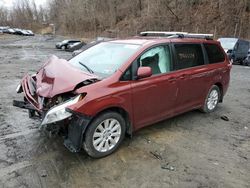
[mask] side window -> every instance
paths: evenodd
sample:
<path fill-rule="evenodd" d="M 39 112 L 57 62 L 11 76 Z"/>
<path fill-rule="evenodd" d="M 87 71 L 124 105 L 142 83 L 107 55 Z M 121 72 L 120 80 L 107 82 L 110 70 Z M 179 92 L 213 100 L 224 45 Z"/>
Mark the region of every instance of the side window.
<path fill-rule="evenodd" d="M 166 73 L 171 71 L 171 61 L 170 50 L 169 46 L 158 46 L 149 50 L 142 55 L 141 56 L 138 60 L 139 67 L 140 66 L 144 66 L 151 67 L 153 76 L 154 75 L 159 74 Z"/>
<path fill-rule="evenodd" d="M 209 64 L 220 63 L 224 61 L 225 59 L 225 57 L 223 53 L 219 47 L 217 45 L 213 44 L 204 44 L 204 46 L 206 50 L 208 58 Z"/>
<path fill-rule="evenodd" d="M 120 79 L 121 81 L 125 81 L 132 80 L 132 70 L 131 65 L 122 76 Z"/>
<path fill-rule="evenodd" d="M 183 69 L 197 66 L 204 65 L 204 59 L 202 49 L 200 44 L 176 44 L 174 45 L 177 58 L 177 62 L 176 69 Z"/>

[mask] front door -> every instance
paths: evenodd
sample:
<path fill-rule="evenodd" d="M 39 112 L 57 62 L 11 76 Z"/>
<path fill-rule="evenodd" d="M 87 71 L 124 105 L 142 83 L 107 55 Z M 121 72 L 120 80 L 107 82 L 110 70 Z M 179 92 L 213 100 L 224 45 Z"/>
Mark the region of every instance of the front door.
<path fill-rule="evenodd" d="M 170 49 L 168 45 L 163 45 L 161 46 L 154 47 L 148 50 L 144 53 L 135 61 L 136 67 L 143 66 L 151 67 L 153 75 L 150 77 L 132 81 L 132 96 L 133 104 L 134 126 L 135 130 L 166 118 L 167 117 L 172 115 L 175 109 L 175 107 L 178 90 L 174 76 L 172 63 Z"/>

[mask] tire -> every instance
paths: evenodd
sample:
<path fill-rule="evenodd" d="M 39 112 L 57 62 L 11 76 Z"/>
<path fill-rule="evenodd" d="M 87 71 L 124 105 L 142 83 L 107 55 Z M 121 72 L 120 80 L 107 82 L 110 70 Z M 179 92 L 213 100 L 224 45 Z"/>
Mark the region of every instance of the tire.
<path fill-rule="evenodd" d="M 219 87 L 215 85 L 213 85 L 210 89 L 205 100 L 204 105 L 202 109 L 203 112 L 208 113 L 215 111 L 217 107 L 220 100 L 221 94 Z"/>
<path fill-rule="evenodd" d="M 104 157 L 111 154 L 112 153 L 118 148 L 124 138 L 125 134 L 125 121 L 123 117 L 119 114 L 115 112 L 105 112 L 94 119 L 90 124 L 85 134 L 85 138 L 83 142 L 83 147 L 85 151 L 86 151 L 88 155 L 94 158 L 99 158 Z"/>
<path fill-rule="evenodd" d="M 66 49 L 66 46 L 62 46 L 61 49 L 64 50 Z"/>

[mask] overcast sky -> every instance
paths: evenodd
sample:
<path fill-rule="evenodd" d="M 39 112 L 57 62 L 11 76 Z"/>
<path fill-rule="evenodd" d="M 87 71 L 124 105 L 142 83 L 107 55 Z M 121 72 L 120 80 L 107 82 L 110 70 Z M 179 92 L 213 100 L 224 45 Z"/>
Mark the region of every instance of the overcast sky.
<path fill-rule="evenodd" d="M 4 6 L 10 8 L 13 6 L 13 2 L 16 2 L 16 0 L 0 0 L 0 6 Z M 35 0 L 35 2 L 38 6 L 43 5 L 45 4 L 47 0 Z"/>

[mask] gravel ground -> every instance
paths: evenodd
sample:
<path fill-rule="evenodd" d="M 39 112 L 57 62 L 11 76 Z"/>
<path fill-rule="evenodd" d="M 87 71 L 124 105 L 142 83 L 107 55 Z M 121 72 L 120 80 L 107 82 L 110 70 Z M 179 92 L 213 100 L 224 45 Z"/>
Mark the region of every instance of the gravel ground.
<path fill-rule="evenodd" d="M 51 37 L 45 36 L 25 37 L 5 35 L 0 35 L 0 145 L 0 187 L 16 187 L 20 188 L 27 187 L 37 188 L 44 187 L 130 187 L 209 187 L 213 188 L 220 187 L 236 188 L 250 187 L 250 67 L 233 66 L 231 77 L 231 84 L 223 104 L 220 104 L 216 112 L 209 114 L 203 114 L 196 110 L 159 123 L 143 129 L 135 133 L 132 139 L 126 138 L 119 150 L 106 158 L 96 160 L 88 157 L 83 151 L 77 154 L 71 153 L 63 146 L 63 139 L 59 137 L 48 138 L 45 134 L 38 129 L 39 122 L 29 119 L 27 111 L 12 107 L 12 99 L 21 99 L 21 95 L 15 94 L 15 89 L 23 75 L 27 72 L 34 73 L 50 55 L 54 54 L 62 58 L 69 58 L 72 54 L 54 49 L 55 42 L 62 40 L 62 37 Z M 229 121 L 222 120 L 220 116 L 227 116 Z"/>

